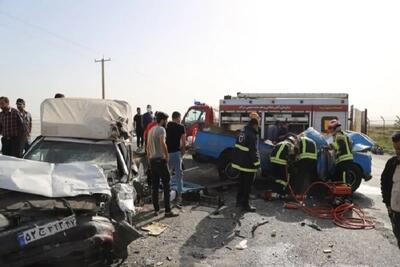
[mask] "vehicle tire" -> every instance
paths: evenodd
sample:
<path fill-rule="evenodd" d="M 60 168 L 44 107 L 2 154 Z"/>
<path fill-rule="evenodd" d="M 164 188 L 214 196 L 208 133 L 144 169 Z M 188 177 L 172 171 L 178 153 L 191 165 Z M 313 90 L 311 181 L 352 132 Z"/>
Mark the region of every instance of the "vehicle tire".
<path fill-rule="evenodd" d="M 217 164 L 219 176 L 221 180 L 236 180 L 239 178 L 240 172 L 232 167 L 232 161 L 233 155 L 232 151 L 227 151 L 222 154 L 218 160 L 218 164 Z"/>
<path fill-rule="evenodd" d="M 352 165 L 349 165 L 347 181 L 349 185 L 351 185 L 353 193 L 354 192 L 355 192 L 359 187 L 362 181 L 363 175 L 363 173 L 361 169 L 358 165 L 354 164 L 350 164 Z"/>

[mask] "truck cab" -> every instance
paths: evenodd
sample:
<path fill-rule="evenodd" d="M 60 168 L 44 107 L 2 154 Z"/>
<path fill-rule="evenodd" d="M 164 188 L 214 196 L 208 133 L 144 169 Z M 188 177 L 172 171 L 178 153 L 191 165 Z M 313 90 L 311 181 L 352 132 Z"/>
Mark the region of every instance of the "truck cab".
<path fill-rule="evenodd" d="M 182 122 L 185 127 L 186 127 L 186 131 L 187 137 L 191 137 L 195 136 L 198 131 L 208 127 L 212 125 L 218 125 L 218 118 L 217 116 L 218 112 L 212 107 L 204 103 L 201 103 L 196 101 L 194 105 L 190 107 L 184 116 Z"/>

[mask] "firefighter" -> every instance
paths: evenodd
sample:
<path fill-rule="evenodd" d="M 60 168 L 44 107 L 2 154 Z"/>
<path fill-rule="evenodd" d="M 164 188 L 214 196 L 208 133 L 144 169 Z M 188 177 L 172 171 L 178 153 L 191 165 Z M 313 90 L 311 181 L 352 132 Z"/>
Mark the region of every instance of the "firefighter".
<path fill-rule="evenodd" d="M 260 163 L 256 143 L 257 145 L 257 135 L 259 122 L 257 118 L 252 118 L 249 122 L 243 129 L 237 138 L 234 150 L 233 160 L 232 163 L 232 167 L 240 171 L 239 184 L 236 206 L 241 208 L 247 212 L 255 212 L 256 208 L 249 204 L 249 196 L 251 191 L 251 187 L 253 183 L 258 169 L 260 165 Z"/>
<path fill-rule="evenodd" d="M 349 184 L 347 178 L 349 169 L 352 168 L 353 161 L 352 146 L 350 139 L 341 129 L 341 124 L 338 120 L 334 119 L 329 122 L 328 131 L 332 134 L 333 138 L 333 142 L 331 146 L 335 153 L 335 157 L 336 171 L 334 176 L 333 181 L 340 182 L 345 184 Z M 336 198 L 335 201 L 336 204 L 341 204 L 339 203 L 345 201 L 347 202 L 351 202 L 351 198 Z"/>
<path fill-rule="evenodd" d="M 289 176 L 289 163 L 292 162 L 295 153 L 296 137 L 290 136 L 283 141 L 277 144 L 273 149 L 270 156 L 271 170 L 271 175 L 274 179 L 274 183 L 273 187 L 275 192 L 282 196 L 286 195 L 286 189 L 288 184 Z"/>
<path fill-rule="evenodd" d="M 249 118 L 251 119 L 255 119 L 259 121 L 260 121 L 260 117 L 258 113 L 256 112 L 252 112 L 249 114 Z M 257 136 L 260 140 L 261 138 L 261 128 L 262 127 L 258 126 L 258 129 Z"/>
<path fill-rule="evenodd" d="M 297 148 L 298 146 L 297 160 L 295 163 L 296 169 L 298 174 L 296 175 L 295 179 L 292 179 L 292 184 L 295 194 L 300 194 L 304 193 L 309 185 L 314 181 L 318 180 L 317 167 L 317 146 L 315 142 L 311 139 L 307 137 L 302 133 L 298 138 Z"/>

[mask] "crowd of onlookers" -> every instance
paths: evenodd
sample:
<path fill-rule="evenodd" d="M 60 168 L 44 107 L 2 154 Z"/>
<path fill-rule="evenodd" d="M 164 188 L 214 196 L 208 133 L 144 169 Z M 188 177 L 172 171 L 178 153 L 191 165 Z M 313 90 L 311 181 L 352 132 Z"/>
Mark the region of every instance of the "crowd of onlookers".
<path fill-rule="evenodd" d="M 11 106 L 9 98 L 1 95 L 0 100 L 0 107 L 2 112 L 0 112 L 0 131 L 2 147 L 2 154 L 5 155 L 17 157 L 22 157 L 24 150 L 28 149 L 30 141 L 30 137 L 32 129 L 32 117 L 30 113 L 25 109 L 25 102 L 22 98 L 17 99 L 16 104 L 16 108 Z"/>
<path fill-rule="evenodd" d="M 136 133 L 138 151 L 145 151 L 150 167 L 147 174 L 150 178 L 150 182 L 152 189 L 152 200 L 154 207 L 155 215 L 158 215 L 160 210 L 159 203 L 159 190 L 161 181 L 164 194 L 165 216 L 170 217 L 178 216 L 178 213 L 174 213 L 171 209 L 170 198 L 171 174 L 173 172 L 177 189 L 176 205 L 179 209 L 181 206 L 183 187 L 183 179 L 182 158 L 185 153 L 186 137 L 186 132 L 185 128 L 181 123 L 181 114 L 176 111 L 172 113 L 172 120 L 168 122 L 169 116 L 163 112 L 157 112 L 153 115 L 151 105 L 147 105 L 146 113 L 141 114 L 141 109 L 137 107 L 137 113 L 134 117 L 134 126 Z"/>

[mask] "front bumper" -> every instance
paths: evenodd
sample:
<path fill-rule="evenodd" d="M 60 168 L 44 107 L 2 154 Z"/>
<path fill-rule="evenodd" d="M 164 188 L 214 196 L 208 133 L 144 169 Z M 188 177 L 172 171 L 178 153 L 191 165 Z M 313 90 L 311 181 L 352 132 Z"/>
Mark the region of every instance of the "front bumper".
<path fill-rule="evenodd" d="M 107 218 L 95 216 L 77 216 L 77 226 L 67 230 L 36 241 L 29 244 L 24 247 L 20 247 L 17 237 L 19 232 L 29 229 L 36 224 L 41 224 L 46 222 L 38 222 L 32 223 L 0 233 L 0 242 L 2 245 L 0 248 L 0 266 L 24 266 L 36 263 L 55 262 L 62 260 L 72 260 L 75 258 L 90 259 L 101 253 L 101 247 L 111 247 L 114 239 L 115 228 L 111 221 Z M 53 217 L 47 221 L 55 220 Z"/>

